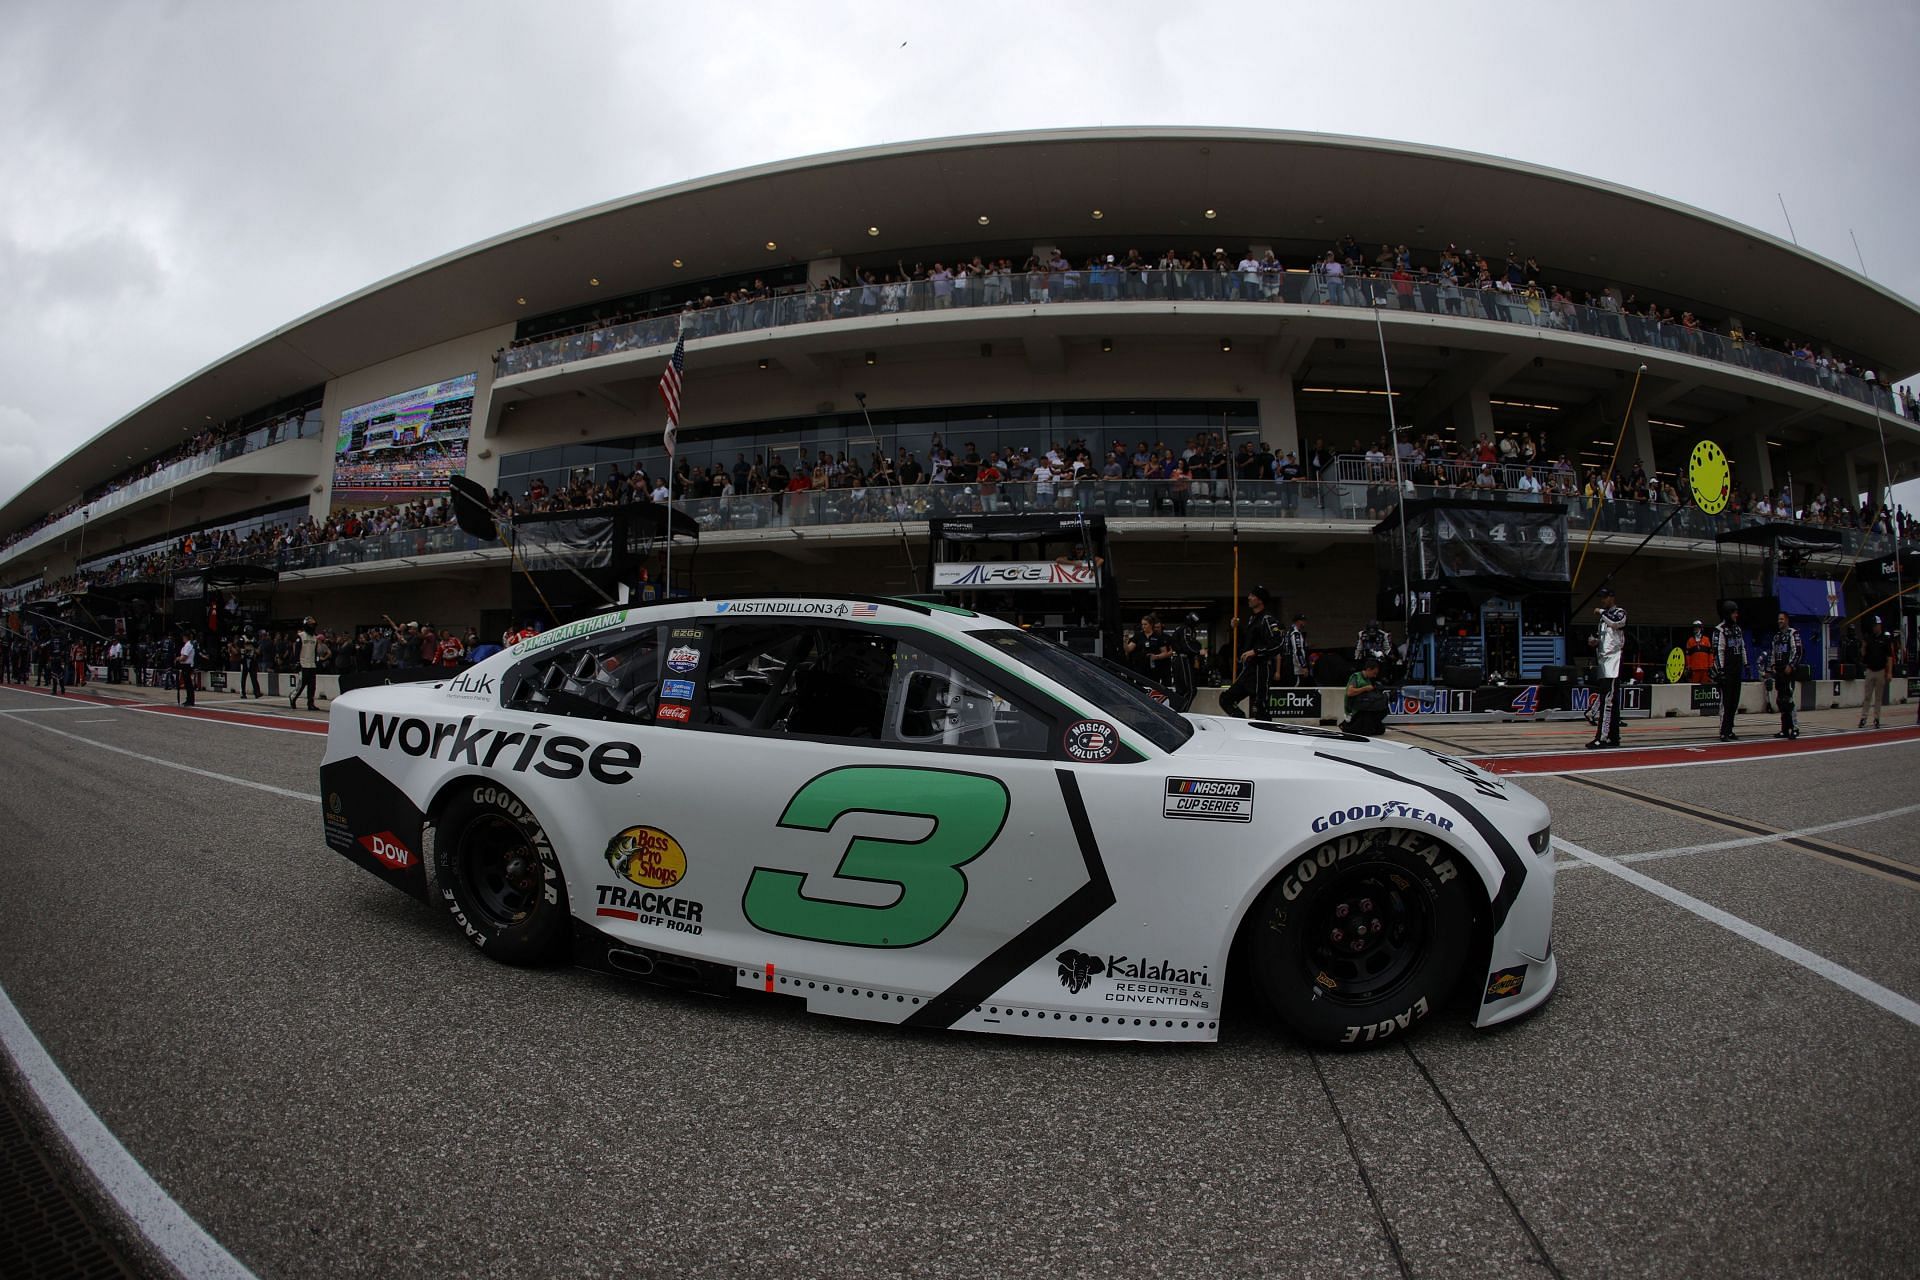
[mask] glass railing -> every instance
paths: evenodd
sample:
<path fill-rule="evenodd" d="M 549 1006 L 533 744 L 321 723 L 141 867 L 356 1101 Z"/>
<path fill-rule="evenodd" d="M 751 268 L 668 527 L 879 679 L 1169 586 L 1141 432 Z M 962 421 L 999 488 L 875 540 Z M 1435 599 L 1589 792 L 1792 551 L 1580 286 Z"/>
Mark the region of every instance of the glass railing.
<path fill-rule="evenodd" d="M 86 502 L 0 550 L 0 561 L 57 537 L 145 495 L 160 490 L 233 459 L 275 445 L 320 434 L 322 420 L 317 412 L 298 419 L 285 419 L 221 441 L 207 449 L 178 460 L 154 472 L 122 484 Z"/>
<path fill-rule="evenodd" d="M 1372 308 L 1572 333 L 1716 361 L 1894 410 L 1885 387 L 1803 359 L 1721 334 L 1550 298 L 1537 292 L 1475 288 L 1435 278 L 1393 279 L 1328 276 L 1318 273 L 1101 269 L 980 276 L 952 282 L 914 281 L 807 290 L 708 308 L 674 312 L 510 348 L 498 358 L 497 378 L 617 353 L 671 345 L 683 326 L 690 340 L 794 325 L 906 313 L 1093 302 L 1220 302 Z"/>
<path fill-rule="evenodd" d="M 941 517 L 1079 510 L 1117 520 L 1247 521 L 1269 533 L 1281 532 L 1273 522 L 1294 521 L 1367 527 L 1393 512 L 1396 490 L 1388 476 L 1323 482 L 1116 480 L 1101 479 L 1046 487 L 1027 482 L 847 488 L 687 500 L 675 505 L 710 535 L 857 525 L 920 524 Z M 95 585 L 165 577 L 175 572 L 222 563 L 252 563 L 284 572 L 387 562 L 500 547 L 499 542 L 478 540 L 451 524 L 225 557 L 211 551 L 88 575 Z M 1565 502 L 1571 529 L 1583 532 L 1591 521 L 1597 533 L 1646 536 L 1672 516 L 1661 532 L 1662 537 L 1706 541 L 1742 523 L 1737 515 L 1709 516 L 1690 506 L 1675 514 L 1671 504 L 1618 501 L 1589 504 L 1577 496 L 1407 486 L 1409 496 Z M 1889 535 L 1843 528 L 1838 556 L 1859 557 L 1885 554 L 1893 548 Z"/>

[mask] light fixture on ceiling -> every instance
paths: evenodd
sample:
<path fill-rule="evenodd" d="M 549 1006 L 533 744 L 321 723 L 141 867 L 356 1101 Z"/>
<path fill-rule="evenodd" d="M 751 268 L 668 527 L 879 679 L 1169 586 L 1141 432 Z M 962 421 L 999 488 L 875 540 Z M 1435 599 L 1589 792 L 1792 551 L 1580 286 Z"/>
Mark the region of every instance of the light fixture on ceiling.
<path fill-rule="evenodd" d="M 1204 217 L 1209 220 L 1217 218 L 1217 210 L 1210 208 L 1204 211 Z"/>
<path fill-rule="evenodd" d="M 777 249 L 777 242 L 769 239 L 765 244 L 765 248 L 769 251 L 773 251 Z"/>
<path fill-rule="evenodd" d="M 977 220 L 978 224 L 984 226 L 989 224 L 990 220 L 989 216 L 984 214 L 978 216 Z"/>
<path fill-rule="evenodd" d="M 599 277 L 590 277 L 588 282 L 590 286 L 596 287 L 600 284 Z"/>
<path fill-rule="evenodd" d="M 1091 211 L 1091 217 L 1095 220 L 1103 219 L 1104 215 L 1103 211 L 1099 209 L 1095 209 Z"/>
<path fill-rule="evenodd" d="M 770 368 L 769 360 L 765 358 L 758 359 L 758 368 L 763 371 Z"/>
<path fill-rule="evenodd" d="M 1101 339 L 1101 349 L 1103 353 L 1110 353 L 1113 349 L 1113 340 L 1109 337 Z"/>
<path fill-rule="evenodd" d="M 522 306 L 527 305 L 527 299 L 523 296 L 516 298 L 517 305 Z"/>
<path fill-rule="evenodd" d="M 1220 348 L 1222 352 L 1231 352 L 1232 348 L 1232 339 L 1223 337 L 1220 341 Z"/>
<path fill-rule="evenodd" d="M 876 226 L 869 226 L 867 229 L 867 235 L 877 237 L 879 234 L 879 228 Z"/>
<path fill-rule="evenodd" d="M 672 266 L 677 269 L 683 267 L 683 260 L 677 257 L 672 260 Z"/>
<path fill-rule="evenodd" d="M 491 448 L 483 448 L 477 453 L 476 457 L 482 461 L 490 459 L 493 455 Z"/>
<path fill-rule="evenodd" d="M 877 353 L 871 350 L 864 353 L 864 363 L 869 366 L 877 365 Z"/>

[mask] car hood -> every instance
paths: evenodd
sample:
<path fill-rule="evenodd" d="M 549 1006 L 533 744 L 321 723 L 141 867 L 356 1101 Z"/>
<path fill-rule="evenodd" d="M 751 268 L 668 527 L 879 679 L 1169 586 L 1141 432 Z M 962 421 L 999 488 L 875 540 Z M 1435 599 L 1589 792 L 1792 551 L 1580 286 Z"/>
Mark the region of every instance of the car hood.
<path fill-rule="evenodd" d="M 1223 766 L 1227 757 L 1237 757 L 1269 767 L 1284 767 L 1289 760 L 1298 761 L 1303 770 L 1331 759 L 1384 772 L 1400 778 L 1452 791 L 1509 796 L 1517 791 L 1513 784 L 1460 757 L 1390 741 L 1281 722 L 1252 721 L 1212 716 L 1189 716 L 1197 731 L 1173 758 L 1209 758 L 1211 767 Z"/>

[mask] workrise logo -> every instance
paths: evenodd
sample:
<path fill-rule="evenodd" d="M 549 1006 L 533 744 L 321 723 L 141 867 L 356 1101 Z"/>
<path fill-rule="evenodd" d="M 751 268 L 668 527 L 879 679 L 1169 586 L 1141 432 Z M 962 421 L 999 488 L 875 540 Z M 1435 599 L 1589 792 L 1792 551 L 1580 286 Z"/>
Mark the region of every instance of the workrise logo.
<path fill-rule="evenodd" d="M 540 722 L 525 732 L 473 727 L 474 716 L 466 716 L 457 724 L 414 717 L 397 717 L 361 711 L 358 715 L 360 746 L 382 751 L 398 750 L 407 755 L 484 768 L 502 767 L 516 773 L 535 772 L 563 781 L 586 775 L 609 786 L 629 782 L 643 757 L 639 746 L 618 740 L 594 744 L 573 735 L 542 735 L 548 725 Z"/>

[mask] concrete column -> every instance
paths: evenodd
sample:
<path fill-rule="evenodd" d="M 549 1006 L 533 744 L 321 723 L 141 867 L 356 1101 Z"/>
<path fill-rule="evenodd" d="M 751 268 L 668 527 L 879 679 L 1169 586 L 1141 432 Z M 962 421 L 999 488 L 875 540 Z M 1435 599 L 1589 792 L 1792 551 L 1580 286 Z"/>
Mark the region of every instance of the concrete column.
<path fill-rule="evenodd" d="M 1623 460 L 1624 469 L 1630 473 L 1632 464 L 1637 461 L 1643 465 L 1650 478 L 1659 471 L 1647 413 L 1643 407 L 1636 405 L 1630 415 L 1628 427 L 1628 438 L 1625 444 L 1627 453 Z"/>
<path fill-rule="evenodd" d="M 1717 441 L 1726 453 L 1732 466 L 1734 487 L 1744 491 L 1774 492 L 1774 482 L 1764 433 L 1748 430 Z"/>
<path fill-rule="evenodd" d="M 816 287 L 828 278 L 842 276 L 843 259 L 835 257 L 810 260 L 808 264 L 808 284 Z"/>
<path fill-rule="evenodd" d="M 1262 439 L 1266 441 L 1277 456 L 1292 449 L 1304 464 L 1305 459 L 1299 435 L 1295 400 L 1291 378 L 1273 379 L 1262 386 L 1256 401 L 1256 409 Z"/>
<path fill-rule="evenodd" d="M 1476 387 L 1466 392 L 1453 406 L 1452 416 L 1456 437 L 1464 444 L 1476 444 L 1483 433 L 1491 441 L 1494 431 L 1489 392 L 1483 387 Z"/>

